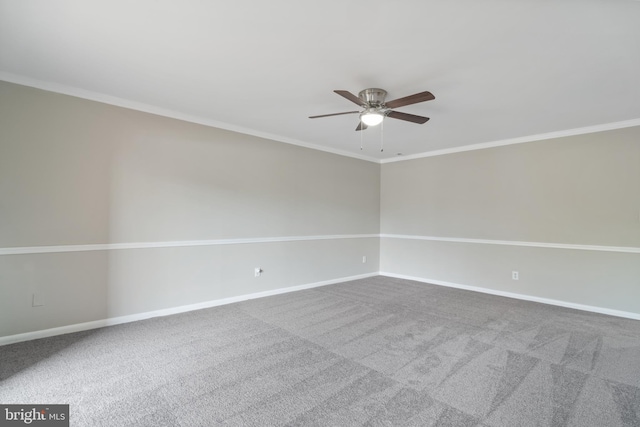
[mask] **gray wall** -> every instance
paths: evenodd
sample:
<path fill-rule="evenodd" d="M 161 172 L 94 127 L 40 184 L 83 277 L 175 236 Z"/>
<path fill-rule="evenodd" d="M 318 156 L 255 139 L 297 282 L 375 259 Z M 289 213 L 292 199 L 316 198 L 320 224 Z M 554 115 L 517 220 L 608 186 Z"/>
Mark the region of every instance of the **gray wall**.
<path fill-rule="evenodd" d="M 379 234 L 380 168 L 377 164 L 34 89 L 0 82 L 0 249 L 5 250 L 0 257 L 0 336 L 8 335 L 121 316 L 377 272 L 379 268 L 379 238 L 365 236 Z M 136 248 L 68 251 L 80 245 L 131 244 Z M 261 242 L 262 238 L 285 238 L 316 235 L 325 239 Z M 24 247 L 57 246 L 52 253 L 19 253 Z M 199 245 L 223 239 L 248 239 L 248 243 Z M 42 294 L 45 306 L 32 307 L 32 293 Z M 253 278 L 254 267 L 264 268 L 263 277 Z M 152 247 L 167 243 L 186 242 L 177 247 Z"/>
<path fill-rule="evenodd" d="M 385 164 L 382 168 L 381 209 L 381 234 L 393 236 L 381 239 L 381 271 L 385 273 L 555 300 L 640 314 L 640 153 L 640 127 L 623 129 Z M 520 280 L 512 280 L 511 273 L 519 271 Z"/>
<path fill-rule="evenodd" d="M 11 84 L 0 82 L 0 337 L 51 328 L 369 274 L 382 273 L 448 284 L 474 287 L 640 314 L 640 127 L 384 164 L 377 164 Z M 32 308 L 32 294 L 40 294 L 46 305 Z M 255 266 L 266 270 L 261 278 L 252 277 Z M 511 279 L 512 269 L 521 273 L 518 282 Z M 49 253 L 32 248 L 53 245 Z"/>

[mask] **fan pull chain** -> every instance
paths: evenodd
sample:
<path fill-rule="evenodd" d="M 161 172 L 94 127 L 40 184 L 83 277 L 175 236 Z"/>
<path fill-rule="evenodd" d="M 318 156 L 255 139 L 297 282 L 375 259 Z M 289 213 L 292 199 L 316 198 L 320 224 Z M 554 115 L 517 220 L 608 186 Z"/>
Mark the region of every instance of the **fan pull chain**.
<path fill-rule="evenodd" d="M 359 132 L 361 137 L 360 138 L 360 149 L 362 152 L 363 148 L 363 134 L 364 130 L 362 128 Z M 360 124 L 360 127 L 362 127 L 362 121 Z"/>
<path fill-rule="evenodd" d="M 384 141 L 384 119 L 381 123 L 381 147 L 380 151 L 382 152 L 384 151 L 383 147 Z"/>

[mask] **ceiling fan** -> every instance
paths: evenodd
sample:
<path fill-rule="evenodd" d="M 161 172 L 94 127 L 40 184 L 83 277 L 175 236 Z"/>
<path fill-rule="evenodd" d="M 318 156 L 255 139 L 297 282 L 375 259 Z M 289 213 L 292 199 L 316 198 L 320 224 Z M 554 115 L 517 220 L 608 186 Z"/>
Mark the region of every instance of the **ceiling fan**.
<path fill-rule="evenodd" d="M 346 90 L 334 90 L 335 93 L 364 108 L 364 111 L 353 111 L 321 115 L 311 116 L 309 118 L 317 118 L 348 114 L 360 114 L 360 122 L 358 126 L 355 130 L 360 131 L 365 129 L 369 126 L 374 126 L 382 122 L 384 117 L 388 117 L 420 124 L 427 122 L 429 118 L 396 111 L 392 109 L 435 99 L 434 95 L 427 91 L 418 93 L 390 101 L 385 103 L 385 98 L 387 94 L 385 90 L 377 88 L 370 88 L 360 91 L 358 97 Z"/>

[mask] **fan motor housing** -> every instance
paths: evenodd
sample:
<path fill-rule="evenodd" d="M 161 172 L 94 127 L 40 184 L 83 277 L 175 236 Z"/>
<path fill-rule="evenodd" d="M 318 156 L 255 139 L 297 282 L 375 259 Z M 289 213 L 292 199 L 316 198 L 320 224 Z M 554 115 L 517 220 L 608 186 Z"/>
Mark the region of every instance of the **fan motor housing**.
<path fill-rule="evenodd" d="M 385 99 L 387 93 L 385 90 L 377 88 L 369 88 L 359 92 L 358 97 L 367 103 L 371 107 L 379 107 L 384 105 Z"/>

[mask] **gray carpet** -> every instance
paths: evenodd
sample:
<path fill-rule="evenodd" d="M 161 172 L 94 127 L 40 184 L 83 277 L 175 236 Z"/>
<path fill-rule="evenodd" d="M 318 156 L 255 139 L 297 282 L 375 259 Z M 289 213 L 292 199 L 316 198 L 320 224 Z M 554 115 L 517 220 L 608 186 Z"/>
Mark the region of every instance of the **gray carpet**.
<path fill-rule="evenodd" d="M 640 426 L 640 322 L 391 278 L 377 277 L 171 316 L 0 347 L 0 403 L 70 403 L 72 426 L 279 426 L 525 426 Z"/>

